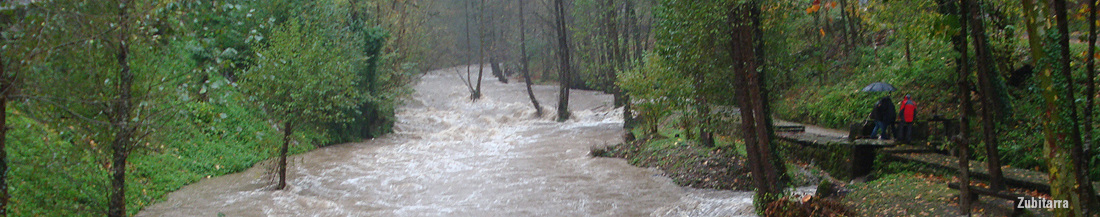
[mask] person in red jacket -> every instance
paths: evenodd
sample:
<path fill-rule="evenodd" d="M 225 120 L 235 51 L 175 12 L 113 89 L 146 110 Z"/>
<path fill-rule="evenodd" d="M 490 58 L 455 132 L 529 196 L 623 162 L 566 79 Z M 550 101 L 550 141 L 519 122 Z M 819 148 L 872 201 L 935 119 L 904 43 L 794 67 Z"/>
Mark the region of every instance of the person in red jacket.
<path fill-rule="evenodd" d="M 907 143 L 912 140 L 912 132 L 913 122 L 915 121 L 916 104 L 911 98 L 910 95 L 906 95 L 900 105 L 898 113 L 898 118 L 900 123 L 900 128 L 898 132 L 898 139 Z"/>

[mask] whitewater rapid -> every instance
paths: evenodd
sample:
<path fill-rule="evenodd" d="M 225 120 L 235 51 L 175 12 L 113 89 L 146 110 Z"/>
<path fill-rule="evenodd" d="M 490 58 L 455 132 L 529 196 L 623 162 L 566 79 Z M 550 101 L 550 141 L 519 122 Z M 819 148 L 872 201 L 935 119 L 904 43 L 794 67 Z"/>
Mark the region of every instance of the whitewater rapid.
<path fill-rule="evenodd" d="M 483 80 L 483 99 L 470 100 L 468 89 L 459 76 L 465 76 L 466 68 L 455 67 L 432 71 L 422 76 L 414 94 L 398 110 L 394 133 L 375 139 L 326 147 L 290 157 L 287 188 L 280 191 L 272 190 L 272 182 L 264 166 L 260 165 L 244 172 L 206 179 L 169 194 L 166 200 L 145 208 L 137 216 L 324 216 L 752 216 L 751 192 L 707 190 L 679 187 L 657 169 L 635 167 L 618 158 L 593 158 L 588 155 L 591 147 L 619 144 L 622 136 L 622 110 L 612 105 L 612 96 L 598 92 L 573 90 L 569 98 L 573 118 L 563 123 L 554 122 L 555 109 L 546 107 L 544 117 L 537 117 L 522 82 L 501 83 L 493 79 Z M 535 85 L 536 96 L 543 105 L 557 105 L 557 86 Z"/>

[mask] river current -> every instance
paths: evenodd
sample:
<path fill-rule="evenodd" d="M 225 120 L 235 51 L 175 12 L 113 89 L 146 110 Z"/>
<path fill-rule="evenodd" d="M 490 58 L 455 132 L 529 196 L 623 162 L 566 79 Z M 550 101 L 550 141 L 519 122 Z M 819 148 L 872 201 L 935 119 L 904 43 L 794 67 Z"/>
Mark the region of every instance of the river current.
<path fill-rule="evenodd" d="M 137 216 L 308 216 L 752 216 L 751 192 L 710 190 L 679 187 L 657 169 L 636 167 L 619 158 L 593 158 L 588 155 L 591 147 L 619 144 L 622 140 L 622 110 L 612 105 L 612 95 L 590 91 L 572 90 L 569 103 L 573 118 L 563 123 L 554 122 L 558 86 L 537 85 L 533 87 L 540 102 L 545 108 L 543 117 L 536 117 L 522 80 L 504 84 L 494 80 L 486 67 L 482 98 L 473 102 L 459 75 L 465 76 L 465 68 L 455 67 L 432 71 L 424 75 L 415 87 L 416 92 L 398 110 L 394 133 L 366 141 L 329 146 L 289 158 L 287 189 L 279 191 L 272 190 L 273 183 L 264 166 L 260 165 L 243 172 L 201 180 L 168 195 L 165 201 L 146 207 Z M 471 69 L 476 80 L 477 67 Z"/>

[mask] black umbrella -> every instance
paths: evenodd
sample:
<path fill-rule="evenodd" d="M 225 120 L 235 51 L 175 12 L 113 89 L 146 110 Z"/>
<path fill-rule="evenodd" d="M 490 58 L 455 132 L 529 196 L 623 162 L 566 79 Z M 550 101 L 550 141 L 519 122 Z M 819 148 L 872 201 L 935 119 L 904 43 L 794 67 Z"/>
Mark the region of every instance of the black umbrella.
<path fill-rule="evenodd" d="M 897 89 L 891 85 L 883 82 L 875 82 L 863 88 L 861 91 L 866 92 L 883 92 L 896 91 Z"/>

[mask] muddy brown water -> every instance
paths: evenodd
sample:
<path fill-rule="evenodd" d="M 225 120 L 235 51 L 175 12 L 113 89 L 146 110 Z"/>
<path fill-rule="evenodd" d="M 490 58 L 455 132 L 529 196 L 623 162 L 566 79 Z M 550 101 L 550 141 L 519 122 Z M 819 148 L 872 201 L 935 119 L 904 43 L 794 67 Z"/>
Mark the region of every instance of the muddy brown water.
<path fill-rule="evenodd" d="M 483 98 L 473 102 L 458 73 L 465 75 L 465 68 L 455 67 L 426 73 L 415 88 L 416 92 L 398 111 L 395 133 L 376 139 L 326 147 L 291 157 L 286 190 L 275 191 L 263 165 L 243 172 L 201 180 L 168 195 L 166 200 L 145 208 L 137 216 L 321 216 L 752 216 L 751 192 L 708 190 L 679 187 L 657 169 L 633 167 L 622 159 L 588 157 L 590 147 L 621 143 L 622 127 L 621 109 L 612 107 L 612 96 L 598 92 L 573 90 L 570 96 L 570 107 L 574 118 L 564 123 L 553 122 L 554 108 L 545 108 L 545 117 L 536 117 L 522 81 L 503 84 L 487 77 L 483 82 Z M 557 86 L 534 86 L 537 97 L 543 105 L 557 105 Z"/>

